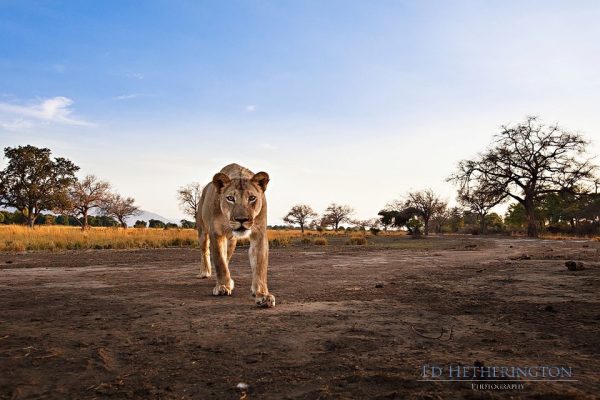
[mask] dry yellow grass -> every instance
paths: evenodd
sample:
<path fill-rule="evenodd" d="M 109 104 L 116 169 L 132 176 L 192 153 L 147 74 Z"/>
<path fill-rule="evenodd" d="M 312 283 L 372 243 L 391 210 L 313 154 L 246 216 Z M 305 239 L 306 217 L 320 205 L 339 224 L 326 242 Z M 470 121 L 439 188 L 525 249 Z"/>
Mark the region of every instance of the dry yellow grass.
<path fill-rule="evenodd" d="M 187 229 L 154 229 L 148 228 L 138 229 L 106 228 L 94 227 L 84 232 L 79 227 L 51 226 L 39 226 L 32 229 L 23 226 L 13 225 L 6 226 L 0 226 L 0 251 L 7 251 L 44 250 L 85 249 L 110 249 L 143 248 L 178 246 L 188 246 L 197 243 L 197 235 L 195 230 Z"/>
<path fill-rule="evenodd" d="M 86 231 L 82 231 L 79 227 L 59 226 L 37 226 L 33 229 L 19 225 L 0 225 L 0 251 L 26 251 L 47 250 L 51 251 L 81 249 L 117 249 L 140 248 L 180 247 L 197 246 L 198 242 L 196 229 L 164 229 L 142 228 L 128 228 L 130 229 L 93 227 Z M 291 244 L 292 239 L 301 237 L 301 232 L 292 230 L 287 231 L 271 230 L 268 233 L 270 244 L 275 247 L 284 247 Z"/>
<path fill-rule="evenodd" d="M 36 251 L 40 250 L 53 251 L 83 249 L 118 249 L 141 248 L 180 247 L 198 246 L 197 231 L 193 229 L 113 228 L 93 227 L 86 231 L 82 231 L 79 227 L 63 226 L 37 226 L 33 229 L 20 225 L 0 225 L 0 251 Z M 348 236 L 352 241 L 356 237 L 361 237 L 363 242 L 366 236 L 372 236 L 369 232 L 363 233 L 354 232 L 352 233 L 327 231 L 323 232 L 307 231 L 304 235 L 298 230 L 268 230 L 269 244 L 274 247 L 287 247 L 294 242 L 301 243 L 303 237 L 310 240 L 311 244 L 322 245 L 328 243 L 326 237 L 337 237 Z M 381 232 L 380 235 L 404 235 L 404 232 Z M 247 245 L 247 241 L 240 241 L 239 245 Z"/>

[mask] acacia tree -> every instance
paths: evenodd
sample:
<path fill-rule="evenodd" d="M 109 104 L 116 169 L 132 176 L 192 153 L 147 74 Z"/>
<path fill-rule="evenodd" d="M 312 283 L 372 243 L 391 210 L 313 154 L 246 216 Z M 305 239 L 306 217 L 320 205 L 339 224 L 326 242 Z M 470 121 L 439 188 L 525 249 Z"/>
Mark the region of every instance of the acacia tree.
<path fill-rule="evenodd" d="M 301 231 L 303 235 L 304 232 L 304 227 L 309 224 L 310 220 L 316 218 L 318 214 L 308 205 L 303 204 L 299 204 L 292 207 L 291 209 L 283 219 L 284 222 L 292 224 L 296 224 L 300 225 Z"/>
<path fill-rule="evenodd" d="M 67 213 L 82 218 L 82 230 L 88 229 L 88 217 L 90 210 L 96 208 L 101 209 L 110 198 L 110 183 L 100 180 L 95 175 L 87 175 L 81 180 L 75 181 L 70 187 L 68 191 L 68 200 Z"/>
<path fill-rule="evenodd" d="M 539 230 L 536 214 L 536 204 L 544 194 L 560 192 L 576 192 L 583 187 L 585 182 L 593 179 L 595 167 L 589 158 L 584 158 L 585 148 L 588 143 L 580 134 L 567 131 L 555 124 L 547 126 L 540 122 L 537 117 L 527 117 L 525 122 L 512 126 L 504 125 L 501 132 L 495 136 L 493 143 L 486 151 L 474 159 L 459 161 L 457 172 L 449 178 L 458 182 L 461 186 L 475 178 L 484 187 L 495 192 L 502 192 L 507 196 L 515 200 L 524 207 L 528 222 L 527 233 L 529 237 L 537 237 Z"/>
<path fill-rule="evenodd" d="M 379 219 L 377 218 L 373 218 L 371 219 L 367 219 L 363 220 L 357 219 L 352 220 L 351 222 L 354 226 L 356 228 L 360 230 L 366 230 L 372 228 L 378 228 L 381 224 Z"/>
<path fill-rule="evenodd" d="M 135 200 L 130 197 L 125 198 L 118 194 L 112 194 L 106 201 L 103 206 L 102 209 L 103 214 L 117 219 L 123 228 L 127 228 L 126 219 L 131 216 L 135 216 L 141 214 L 139 207 L 134 204 Z"/>
<path fill-rule="evenodd" d="M 340 205 L 333 203 L 327 207 L 323 216 L 323 220 L 328 222 L 329 225 L 333 226 L 335 231 L 338 231 L 340 224 L 345 222 L 350 223 L 352 214 L 354 213 L 354 209 L 347 205 Z"/>
<path fill-rule="evenodd" d="M 195 220 L 199 205 L 202 193 L 203 187 L 199 182 L 193 182 L 189 184 L 178 189 L 177 196 L 179 203 L 180 207 L 185 214 L 191 217 Z"/>
<path fill-rule="evenodd" d="M 404 209 L 414 209 L 418 215 L 422 218 L 424 226 L 424 230 L 425 236 L 429 234 L 431 219 L 437 214 L 445 212 L 447 208 L 447 203 L 439 198 L 431 189 L 408 193 L 406 200 L 404 204 Z"/>
<path fill-rule="evenodd" d="M 67 202 L 67 189 L 75 180 L 75 172 L 80 168 L 67 159 L 59 157 L 51 159 L 51 150 L 28 145 L 14 148 L 8 147 L 4 149 L 5 156 L 9 160 L 6 168 L 0 172 L 0 204 L 5 206 L 14 207 L 24 214 L 27 219 L 27 223 L 31 228 L 41 211 L 64 207 Z"/>
<path fill-rule="evenodd" d="M 385 232 L 388 228 L 389 227 L 394 225 L 394 220 L 396 216 L 398 213 L 398 211 L 385 209 L 379 211 L 378 214 L 380 216 L 379 221 Z"/>

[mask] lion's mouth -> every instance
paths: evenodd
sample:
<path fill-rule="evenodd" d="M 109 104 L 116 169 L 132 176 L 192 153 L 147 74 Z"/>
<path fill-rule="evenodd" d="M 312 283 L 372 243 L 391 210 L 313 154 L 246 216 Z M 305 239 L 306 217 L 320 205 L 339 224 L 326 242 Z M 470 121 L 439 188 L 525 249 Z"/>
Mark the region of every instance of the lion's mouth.
<path fill-rule="evenodd" d="M 238 238 L 247 238 L 250 236 L 251 232 L 251 230 L 242 226 L 232 230 L 233 235 Z"/>

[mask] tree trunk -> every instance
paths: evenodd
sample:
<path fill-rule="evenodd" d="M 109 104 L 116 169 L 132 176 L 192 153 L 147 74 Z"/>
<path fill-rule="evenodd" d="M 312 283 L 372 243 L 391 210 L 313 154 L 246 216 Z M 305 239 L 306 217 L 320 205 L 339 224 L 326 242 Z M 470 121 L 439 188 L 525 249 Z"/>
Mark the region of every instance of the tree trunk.
<path fill-rule="evenodd" d="M 539 233 L 538 224 L 535 213 L 535 207 L 533 201 L 534 200 L 526 199 L 524 203 L 524 206 L 526 213 L 528 223 L 527 230 L 527 237 L 538 237 Z"/>
<path fill-rule="evenodd" d="M 486 214 L 480 214 L 480 234 L 485 234 L 486 232 L 486 225 L 485 218 Z"/>
<path fill-rule="evenodd" d="M 127 225 L 124 219 L 123 217 L 123 219 L 119 219 L 120 224 L 121 222 L 121 227 L 125 229 L 127 228 Z"/>
<path fill-rule="evenodd" d="M 300 227 L 301 225 L 301 234 L 304 234 L 304 226 L 301 222 Z"/>
<path fill-rule="evenodd" d="M 34 207 L 30 207 L 26 210 L 28 211 L 27 216 L 27 226 L 28 224 L 29 228 L 33 228 L 34 226 L 35 220 L 37 216 L 38 215 L 34 215 L 33 208 Z"/>
<path fill-rule="evenodd" d="M 83 219 L 82 230 L 84 230 L 88 229 L 88 211 L 86 210 L 84 210 L 83 215 Z"/>
<path fill-rule="evenodd" d="M 424 219 L 424 234 L 427 235 L 429 234 L 429 219 Z"/>

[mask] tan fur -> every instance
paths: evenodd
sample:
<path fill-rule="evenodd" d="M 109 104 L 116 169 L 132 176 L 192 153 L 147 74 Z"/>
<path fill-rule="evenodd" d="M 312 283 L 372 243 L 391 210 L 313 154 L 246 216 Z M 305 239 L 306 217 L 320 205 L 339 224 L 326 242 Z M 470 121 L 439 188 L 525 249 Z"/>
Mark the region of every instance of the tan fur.
<path fill-rule="evenodd" d="M 267 206 L 265 192 L 270 177 L 265 172 L 253 173 L 249 170 L 236 164 L 229 164 L 213 177 L 213 181 L 205 186 L 200 201 L 199 209 L 196 218 L 202 255 L 200 277 L 206 278 L 211 276 L 212 265 L 216 271 L 216 284 L 212 295 L 231 295 L 234 288 L 234 282 L 231 278 L 228 266 L 238 238 L 249 237 L 250 241 L 249 257 L 252 270 L 252 293 L 256 298 L 256 305 L 263 307 L 275 307 L 275 297 L 269 293 L 267 285 L 268 253 L 268 242 L 266 229 L 267 217 Z"/>

